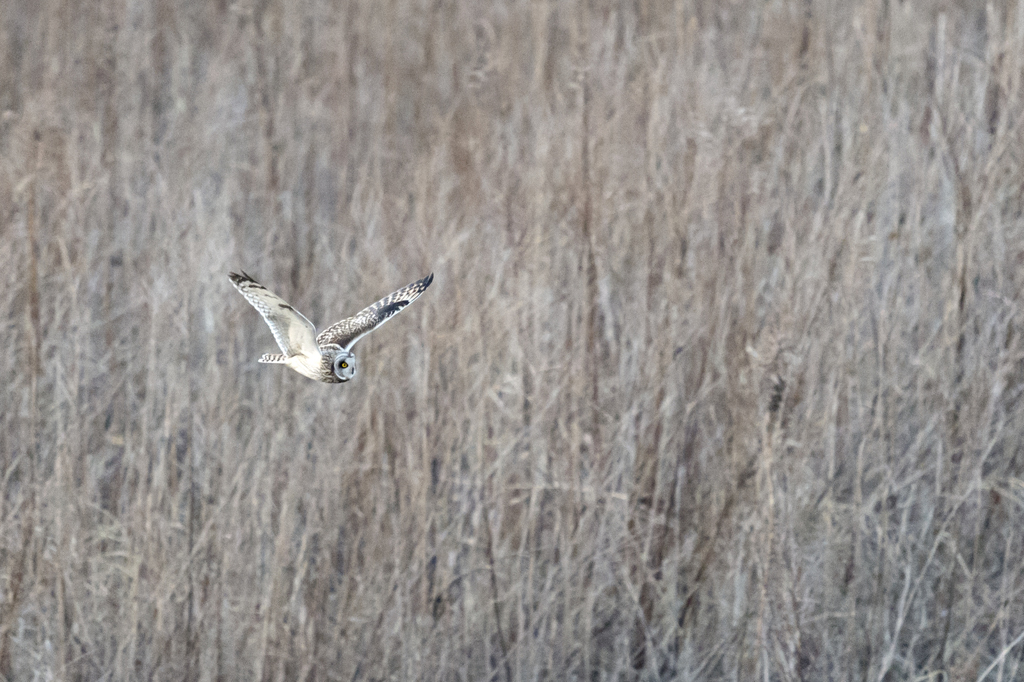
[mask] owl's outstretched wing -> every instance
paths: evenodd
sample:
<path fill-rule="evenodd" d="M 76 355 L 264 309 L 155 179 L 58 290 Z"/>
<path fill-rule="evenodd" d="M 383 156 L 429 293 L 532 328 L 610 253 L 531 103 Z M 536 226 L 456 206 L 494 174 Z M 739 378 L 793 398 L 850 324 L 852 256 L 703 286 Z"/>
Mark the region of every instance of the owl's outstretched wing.
<path fill-rule="evenodd" d="M 277 343 L 285 355 L 289 357 L 300 355 L 312 358 L 320 358 L 321 354 L 315 338 L 316 331 L 314 326 L 310 321 L 281 298 L 256 281 L 250 276 L 243 272 L 242 274 L 230 273 L 229 278 L 235 287 L 262 316 L 270 328 Z"/>
<path fill-rule="evenodd" d="M 415 300 L 428 288 L 434 278 L 432 273 L 426 277 L 396 291 L 364 309 L 355 315 L 345 319 L 327 328 L 316 337 L 316 342 L 321 346 L 328 344 L 336 344 L 348 350 L 363 336 L 381 325 Z"/>

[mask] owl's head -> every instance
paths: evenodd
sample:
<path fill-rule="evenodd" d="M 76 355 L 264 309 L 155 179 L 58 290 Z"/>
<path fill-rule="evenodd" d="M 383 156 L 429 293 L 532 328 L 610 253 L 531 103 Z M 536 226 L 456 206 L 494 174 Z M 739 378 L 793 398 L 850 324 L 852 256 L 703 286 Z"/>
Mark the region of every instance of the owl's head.
<path fill-rule="evenodd" d="M 346 382 L 355 377 L 357 366 L 355 355 L 350 352 L 341 349 L 335 357 L 333 361 L 333 372 L 340 382 Z"/>

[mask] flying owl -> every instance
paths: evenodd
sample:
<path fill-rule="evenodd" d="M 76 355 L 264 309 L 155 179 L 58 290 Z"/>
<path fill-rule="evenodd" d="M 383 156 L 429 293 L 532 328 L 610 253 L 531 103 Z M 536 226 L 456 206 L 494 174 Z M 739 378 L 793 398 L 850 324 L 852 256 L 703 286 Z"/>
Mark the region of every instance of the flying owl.
<path fill-rule="evenodd" d="M 337 323 L 317 334 L 313 324 L 285 301 L 242 271 L 242 274 L 230 273 L 229 278 L 234 286 L 264 318 L 283 354 L 264 354 L 258 362 L 284 364 L 306 377 L 326 383 L 344 383 L 355 377 L 357 362 L 350 348 L 362 337 L 380 326 L 420 296 L 433 281 L 433 273 L 394 292 L 356 314 Z"/>

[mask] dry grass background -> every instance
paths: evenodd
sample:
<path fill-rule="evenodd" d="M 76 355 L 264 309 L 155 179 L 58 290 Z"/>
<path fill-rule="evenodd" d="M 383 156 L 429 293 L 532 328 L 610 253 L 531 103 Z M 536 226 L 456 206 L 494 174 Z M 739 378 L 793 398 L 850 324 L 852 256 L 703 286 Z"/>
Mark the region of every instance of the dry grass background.
<path fill-rule="evenodd" d="M 192 3 L 8 1 L 0 12 L 0 306 L 6 352 L 0 359 L 0 672 L 5 680 L 1001 680 L 1024 679 L 1024 352 L 1021 268 L 1024 264 L 1024 5 L 1018 3 L 786 0 L 585 2 L 317 0 Z M 275 347 L 267 328 L 225 277 L 243 267 L 324 325 L 433 270 L 437 280 L 421 301 L 358 346 L 361 375 L 349 386 L 324 386 L 254 359 Z"/>

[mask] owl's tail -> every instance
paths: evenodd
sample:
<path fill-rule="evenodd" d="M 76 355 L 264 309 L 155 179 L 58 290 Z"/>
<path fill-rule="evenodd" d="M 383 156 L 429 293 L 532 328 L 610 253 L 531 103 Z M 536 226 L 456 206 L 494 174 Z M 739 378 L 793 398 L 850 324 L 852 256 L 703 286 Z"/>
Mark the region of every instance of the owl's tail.
<path fill-rule="evenodd" d="M 280 354 L 265 354 L 257 361 L 260 363 L 282 364 L 287 362 L 287 356 Z"/>

